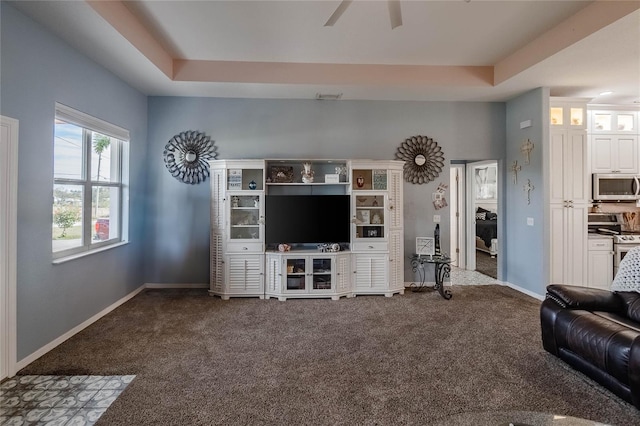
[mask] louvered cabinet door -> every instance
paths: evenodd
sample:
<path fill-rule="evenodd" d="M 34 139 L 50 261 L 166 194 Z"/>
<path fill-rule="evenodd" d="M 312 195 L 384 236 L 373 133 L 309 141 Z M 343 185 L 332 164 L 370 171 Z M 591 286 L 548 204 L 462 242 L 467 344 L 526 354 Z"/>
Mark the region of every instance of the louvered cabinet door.
<path fill-rule="evenodd" d="M 389 175 L 389 229 L 401 229 L 403 226 L 403 189 L 402 170 L 390 170 Z"/>
<path fill-rule="evenodd" d="M 389 285 L 392 290 L 404 290 L 404 248 L 402 236 L 404 235 L 399 229 L 398 231 L 392 231 L 389 236 Z"/>
<path fill-rule="evenodd" d="M 224 170 L 218 169 L 211 169 L 211 228 L 216 232 L 222 233 L 222 230 L 224 226 L 224 194 L 225 196 Z"/>
<path fill-rule="evenodd" d="M 353 255 L 354 261 L 355 291 L 359 293 L 385 293 L 388 289 L 388 255 L 383 253 L 378 254 L 357 254 Z"/>
<path fill-rule="evenodd" d="M 350 255 L 338 255 L 336 258 L 336 266 L 335 270 L 336 275 L 335 279 L 336 285 L 336 292 L 340 294 L 347 293 L 351 293 L 350 260 Z"/>
<path fill-rule="evenodd" d="M 264 255 L 236 255 L 231 256 L 225 256 L 226 276 L 225 294 L 234 295 L 264 295 Z"/>
<path fill-rule="evenodd" d="M 210 292 L 216 294 L 217 294 L 223 291 L 224 279 L 223 244 L 223 236 L 212 231 L 211 233 L 210 246 Z"/>
<path fill-rule="evenodd" d="M 276 295 L 281 291 L 282 275 L 282 257 L 275 255 L 267 255 L 266 264 L 266 271 L 265 294 L 268 296 L 272 296 Z"/>

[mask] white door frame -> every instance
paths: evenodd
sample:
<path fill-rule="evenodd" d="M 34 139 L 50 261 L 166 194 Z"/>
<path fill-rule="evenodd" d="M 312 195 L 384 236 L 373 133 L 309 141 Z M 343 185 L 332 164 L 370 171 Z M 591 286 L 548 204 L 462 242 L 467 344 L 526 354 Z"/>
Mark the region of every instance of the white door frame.
<path fill-rule="evenodd" d="M 450 164 L 450 183 L 452 203 L 450 223 L 451 223 L 451 241 L 450 243 L 452 259 L 456 259 L 455 266 L 462 269 L 466 269 L 466 225 L 465 205 L 466 195 L 466 186 L 465 171 L 466 169 L 464 164 Z M 458 252 L 454 252 L 457 247 Z"/>
<path fill-rule="evenodd" d="M 0 116 L 0 259 L 0 380 L 15 376 L 17 366 L 17 308 L 16 285 L 17 253 L 17 198 L 18 176 L 18 135 L 19 121 L 8 117 Z"/>
<path fill-rule="evenodd" d="M 474 169 L 479 166 L 483 166 L 495 164 L 498 168 L 498 160 L 487 160 L 485 161 L 478 161 L 466 163 L 466 180 L 467 184 L 466 191 L 467 218 L 466 259 L 466 269 L 471 270 L 476 270 L 476 235 L 475 222 L 476 200 L 476 186 Z M 501 183 L 499 178 L 500 170 L 497 169 L 497 192 L 498 204 L 500 201 L 500 185 Z"/>

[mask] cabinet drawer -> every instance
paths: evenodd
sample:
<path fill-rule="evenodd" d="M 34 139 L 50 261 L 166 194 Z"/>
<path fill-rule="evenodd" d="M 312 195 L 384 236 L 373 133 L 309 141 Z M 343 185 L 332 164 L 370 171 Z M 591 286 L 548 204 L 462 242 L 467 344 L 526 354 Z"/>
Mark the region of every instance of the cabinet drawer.
<path fill-rule="evenodd" d="M 388 251 L 388 242 L 357 242 L 352 244 L 351 251 L 367 252 L 370 251 L 384 251 L 384 252 Z"/>
<path fill-rule="evenodd" d="M 250 242 L 245 243 L 235 242 L 227 243 L 226 250 L 227 248 L 227 252 L 237 252 L 248 253 L 246 252 L 255 253 L 259 253 L 263 252 L 263 247 L 262 243 L 256 242 L 258 243 Z"/>
<path fill-rule="evenodd" d="M 613 240 L 611 239 L 589 239 L 588 242 L 588 250 L 595 250 L 612 251 L 613 249 Z"/>

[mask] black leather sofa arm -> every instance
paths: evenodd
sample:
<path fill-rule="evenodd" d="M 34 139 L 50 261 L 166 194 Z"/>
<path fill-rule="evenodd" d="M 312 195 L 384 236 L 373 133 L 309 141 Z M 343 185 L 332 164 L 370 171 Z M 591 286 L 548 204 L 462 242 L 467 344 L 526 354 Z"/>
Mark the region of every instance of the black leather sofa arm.
<path fill-rule="evenodd" d="M 565 285 L 549 285 L 547 288 L 547 298 L 551 299 L 563 308 L 595 311 L 618 312 L 624 309 L 624 303 L 622 299 L 613 292 L 606 290 Z"/>

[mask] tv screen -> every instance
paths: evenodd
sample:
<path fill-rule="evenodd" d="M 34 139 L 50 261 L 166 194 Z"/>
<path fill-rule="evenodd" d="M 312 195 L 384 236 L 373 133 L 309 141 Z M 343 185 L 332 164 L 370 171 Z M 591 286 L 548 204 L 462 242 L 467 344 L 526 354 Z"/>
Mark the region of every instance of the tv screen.
<path fill-rule="evenodd" d="M 291 243 L 296 244 L 345 243 L 350 241 L 350 197 L 346 195 L 274 195 L 265 197 L 265 244 Z"/>

